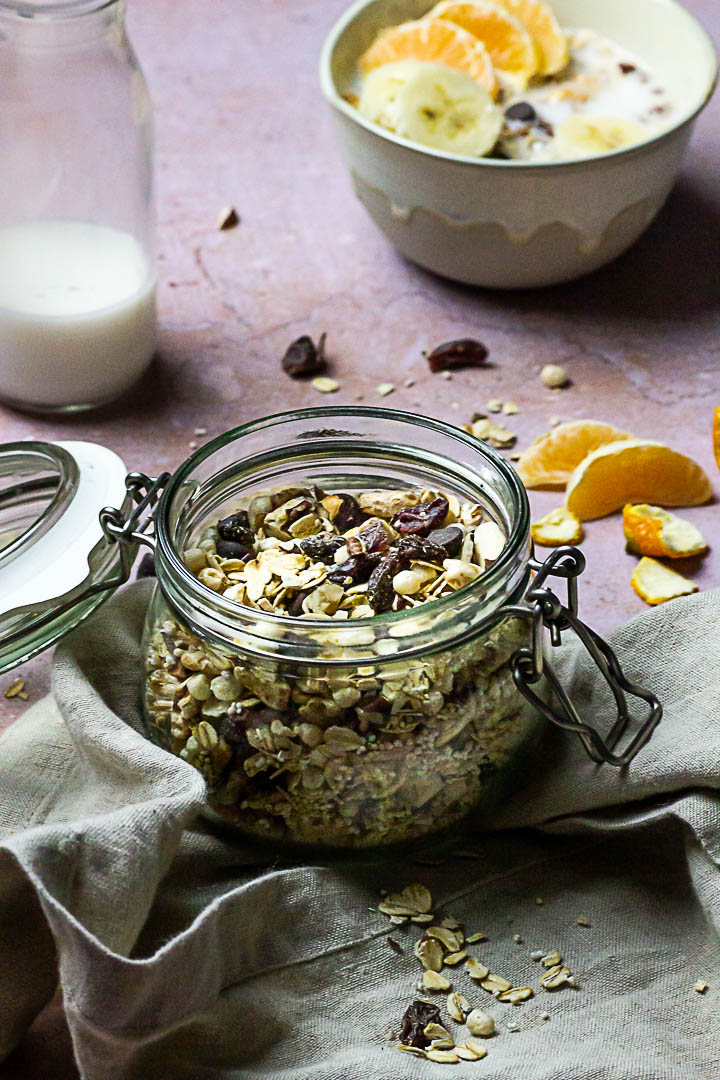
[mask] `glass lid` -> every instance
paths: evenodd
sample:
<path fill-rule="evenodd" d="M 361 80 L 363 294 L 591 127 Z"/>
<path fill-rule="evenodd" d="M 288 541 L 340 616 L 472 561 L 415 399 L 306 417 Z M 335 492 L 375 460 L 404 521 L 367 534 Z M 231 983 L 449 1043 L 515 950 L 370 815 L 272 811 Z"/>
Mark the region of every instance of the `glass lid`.
<path fill-rule="evenodd" d="M 94 611 L 121 581 L 116 580 L 124 554 L 122 546 L 107 539 L 99 513 L 106 507 L 122 507 L 129 499 L 124 463 L 115 453 L 100 445 L 83 442 L 48 443 L 24 441 L 0 445 L 0 675 L 48 647 Z"/>

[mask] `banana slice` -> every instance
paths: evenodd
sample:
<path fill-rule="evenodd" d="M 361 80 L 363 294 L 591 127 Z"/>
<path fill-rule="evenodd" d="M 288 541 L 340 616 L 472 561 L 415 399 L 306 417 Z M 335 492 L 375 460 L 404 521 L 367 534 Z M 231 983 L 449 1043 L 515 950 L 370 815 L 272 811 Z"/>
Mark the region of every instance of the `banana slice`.
<path fill-rule="evenodd" d="M 468 74 L 441 64 L 425 63 L 409 76 L 398 94 L 395 106 L 397 133 L 408 139 L 443 151 L 472 156 L 481 156 L 489 152 L 497 142 L 502 126 L 502 113 L 494 104 L 487 90 Z"/>
<path fill-rule="evenodd" d="M 414 60 L 404 60 L 383 65 L 369 72 L 364 80 L 358 105 L 358 110 L 366 119 L 391 131 L 396 131 L 397 112 L 396 107 L 398 95 L 410 76 L 426 66 L 423 62 Z"/>
<path fill-rule="evenodd" d="M 556 143 L 560 158 L 576 159 L 597 156 L 632 146 L 649 138 L 650 132 L 638 123 L 620 118 L 573 114 L 560 123 L 556 129 Z"/>

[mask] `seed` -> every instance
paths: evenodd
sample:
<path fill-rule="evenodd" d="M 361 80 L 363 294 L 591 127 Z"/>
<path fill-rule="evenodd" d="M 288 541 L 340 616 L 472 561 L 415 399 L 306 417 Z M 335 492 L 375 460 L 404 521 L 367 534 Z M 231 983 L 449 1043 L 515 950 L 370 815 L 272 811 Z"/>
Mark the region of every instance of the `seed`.
<path fill-rule="evenodd" d="M 513 937 L 514 942 L 518 944 L 522 944 L 523 943 L 523 939 L 521 935 L 519 934 L 514 934 Z"/>
<path fill-rule="evenodd" d="M 550 1015 L 548 1012 L 544 1012 L 540 1014 L 540 1018 L 542 1021 L 546 1021 L 550 1020 Z"/>
<path fill-rule="evenodd" d="M 543 906 L 544 902 L 543 898 L 539 896 L 535 898 L 535 904 L 539 906 Z"/>
<path fill-rule="evenodd" d="M 311 379 L 311 385 L 318 391 L 322 393 L 332 393 L 339 390 L 339 384 L 332 378 L 321 376 Z"/>
<path fill-rule="evenodd" d="M 234 207 L 230 206 L 226 206 L 221 212 L 218 217 L 217 224 L 218 231 L 224 231 L 232 229 L 239 224 L 240 219 Z"/>
<path fill-rule="evenodd" d="M 474 1009 L 466 1017 L 466 1025 L 472 1036 L 480 1036 L 486 1038 L 491 1036 L 496 1032 L 495 1023 L 492 1017 L 481 1009 Z"/>
<path fill-rule="evenodd" d="M 403 954 L 403 950 L 401 945 L 396 940 L 391 937 L 387 937 L 386 940 L 388 945 L 397 953 L 401 955 Z"/>
<path fill-rule="evenodd" d="M 565 369 L 558 365 L 551 365 L 543 366 L 540 377 L 544 385 L 549 388 L 560 388 L 566 386 L 569 380 Z"/>
<path fill-rule="evenodd" d="M 376 391 L 378 395 L 383 397 L 388 395 L 392 393 L 395 389 L 395 385 L 391 383 L 384 383 L 376 386 Z"/>
<path fill-rule="evenodd" d="M 532 988 L 528 987 L 518 987 L 502 993 L 498 995 L 498 1001 L 506 1003 L 518 1004 L 534 996 L 534 992 Z"/>
<path fill-rule="evenodd" d="M 560 953 L 556 951 L 552 951 L 540 957 L 545 968 L 550 968 L 561 964 L 563 959 Z"/>
<path fill-rule="evenodd" d="M 698 980 L 694 985 L 694 989 L 698 994 L 703 994 L 709 989 L 709 985 L 706 981 L 702 980 Z"/>
<path fill-rule="evenodd" d="M 453 992 L 448 995 L 446 1004 L 449 1015 L 459 1023 L 464 1022 L 466 1015 L 470 1012 L 471 1008 L 469 1001 L 460 992 Z"/>
<path fill-rule="evenodd" d="M 438 990 L 442 990 L 447 991 L 451 989 L 451 983 L 445 976 L 433 970 L 428 969 L 424 971 L 423 975 L 422 984 L 425 989 Z"/>
<path fill-rule="evenodd" d="M 466 961 L 464 966 L 471 978 L 479 981 L 486 978 L 489 973 L 489 969 L 483 965 L 475 958 L 471 958 Z"/>

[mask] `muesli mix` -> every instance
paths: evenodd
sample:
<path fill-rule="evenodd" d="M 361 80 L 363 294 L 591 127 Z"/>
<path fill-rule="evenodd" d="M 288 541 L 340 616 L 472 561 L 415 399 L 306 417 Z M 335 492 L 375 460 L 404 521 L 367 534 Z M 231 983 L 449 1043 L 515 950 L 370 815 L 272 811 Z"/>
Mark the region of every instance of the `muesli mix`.
<path fill-rule="evenodd" d="M 507 538 L 483 506 L 436 490 L 372 490 L 328 493 L 312 486 L 257 494 L 247 505 L 205 529 L 183 555 L 188 569 L 208 588 L 246 609 L 296 618 L 307 632 L 318 621 L 317 640 L 328 640 L 327 622 L 357 620 L 358 641 L 374 642 L 369 661 L 353 664 L 282 664 L 241 652 L 233 656 L 210 645 L 170 614 L 160 617 L 148 646 L 147 711 L 152 733 L 161 744 L 199 769 L 208 781 L 212 808 L 250 833 L 296 843 L 357 847 L 396 843 L 453 825 L 482 801 L 493 780 L 538 723 L 515 690 L 509 662 L 528 634 L 524 622 L 508 617 L 488 631 L 451 648 L 406 658 L 394 657 L 408 631 L 398 619 L 383 638 L 375 634 L 372 619 L 388 612 L 412 612 L 479 580 L 500 556 Z M 339 658 L 330 643 L 326 655 Z"/>

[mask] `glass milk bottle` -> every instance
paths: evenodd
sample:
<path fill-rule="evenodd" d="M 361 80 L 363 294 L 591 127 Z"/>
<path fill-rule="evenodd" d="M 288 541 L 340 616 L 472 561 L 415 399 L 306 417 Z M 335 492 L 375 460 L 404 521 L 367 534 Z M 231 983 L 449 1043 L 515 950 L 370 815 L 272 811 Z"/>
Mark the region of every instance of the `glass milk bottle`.
<path fill-rule="evenodd" d="M 0 0 L 0 402 L 40 412 L 73 412 L 104 404 L 126 391 L 146 369 L 155 348 L 155 276 L 153 250 L 152 114 L 146 84 L 125 31 L 123 0 Z"/>

